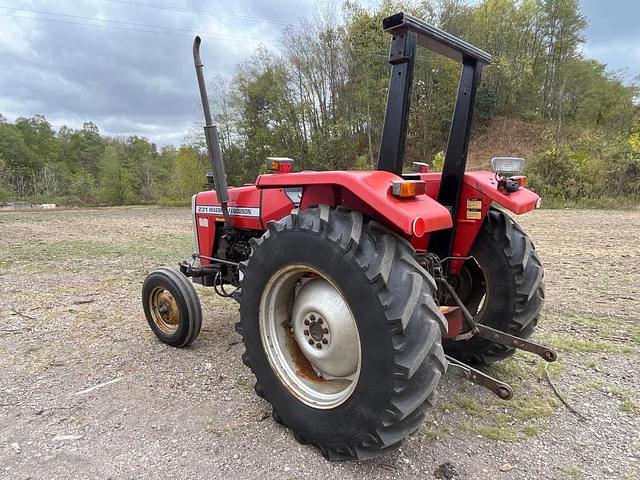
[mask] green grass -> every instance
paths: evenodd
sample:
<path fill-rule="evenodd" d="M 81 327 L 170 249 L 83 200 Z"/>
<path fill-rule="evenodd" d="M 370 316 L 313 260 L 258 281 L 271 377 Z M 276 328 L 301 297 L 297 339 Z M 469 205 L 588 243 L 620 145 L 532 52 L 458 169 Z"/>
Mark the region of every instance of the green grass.
<path fill-rule="evenodd" d="M 470 398 L 456 398 L 442 408 L 454 411 L 463 411 L 474 419 L 465 423 L 463 428 L 468 432 L 480 435 L 485 439 L 504 442 L 517 442 L 540 434 L 542 430 L 537 424 L 537 420 L 554 414 L 560 404 L 544 380 L 543 361 L 524 353 L 517 352 L 513 357 L 497 364 L 486 370 L 488 374 L 509 383 L 515 387 L 515 398 L 510 401 L 502 401 L 487 393 L 477 400 Z M 561 364 L 549 364 L 550 376 L 557 375 L 562 368 Z M 465 392 L 462 390 L 459 395 L 463 396 Z"/>
<path fill-rule="evenodd" d="M 24 267 L 31 268 L 41 271 L 51 265 L 60 262 L 69 262 L 72 268 L 74 261 L 81 264 L 83 259 L 128 257 L 135 259 L 153 260 L 159 263 L 175 262 L 189 256 L 193 248 L 193 239 L 191 233 L 187 234 L 167 234 L 140 240 L 134 240 L 120 243 L 112 241 L 84 240 L 68 240 L 39 244 L 35 248 L 31 245 L 20 245 L 6 250 L 0 259 L 0 268 L 5 269 Z"/>
<path fill-rule="evenodd" d="M 566 477 L 566 478 L 573 479 L 578 479 L 582 478 L 582 471 L 578 466 L 572 465 L 567 465 L 569 466 L 565 466 L 559 467 L 562 472 Z"/>
<path fill-rule="evenodd" d="M 625 398 L 622 402 L 621 407 L 620 405 L 620 410 L 626 413 L 635 413 L 640 412 L 640 406 L 633 400 L 629 398 Z"/>
<path fill-rule="evenodd" d="M 510 419 L 506 414 L 495 414 L 493 424 L 483 425 L 477 425 L 471 426 L 472 430 L 486 439 L 508 443 L 517 442 L 520 438 L 520 430 Z"/>
<path fill-rule="evenodd" d="M 628 354 L 640 352 L 640 323 L 612 316 L 601 316 L 597 317 L 586 315 L 567 314 L 561 321 L 578 328 L 582 336 L 571 335 L 562 333 L 551 333 L 545 336 L 543 341 L 559 351 L 573 353 L 619 353 Z M 557 319 L 549 318 L 548 323 L 557 325 L 561 322 Z"/>
<path fill-rule="evenodd" d="M 488 407 L 473 399 L 469 398 L 460 398 L 454 400 L 446 405 L 451 409 L 458 409 L 463 411 L 472 416 L 481 418 L 486 416 L 488 413 Z"/>
<path fill-rule="evenodd" d="M 573 336 L 561 334 L 552 334 L 544 336 L 544 340 L 546 344 L 555 349 L 562 352 L 573 353 L 615 353 L 632 354 L 640 351 L 636 345 L 632 345 L 595 338 L 591 339 L 580 338 Z"/>
<path fill-rule="evenodd" d="M 443 426 L 435 425 L 421 429 L 420 433 L 424 438 L 430 441 L 434 441 L 439 439 L 449 433 L 449 429 Z"/>

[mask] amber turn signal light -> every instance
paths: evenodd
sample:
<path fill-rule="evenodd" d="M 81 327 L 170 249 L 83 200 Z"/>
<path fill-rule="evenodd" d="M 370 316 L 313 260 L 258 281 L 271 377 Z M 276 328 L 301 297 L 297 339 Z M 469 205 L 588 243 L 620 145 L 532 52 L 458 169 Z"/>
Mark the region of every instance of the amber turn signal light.
<path fill-rule="evenodd" d="M 421 180 L 403 180 L 401 181 L 395 181 L 391 183 L 391 192 L 393 196 L 401 198 L 409 198 L 414 197 L 417 195 L 424 194 L 426 189 L 426 183 Z"/>
<path fill-rule="evenodd" d="M 519 187 L 526 187 L 528 183 L 527 177 L 522 175 L 520 176 L 513 176 L 508 179 L 518 183 Z"/>
<path fill-rule="evenodd" d="M 269 171 L 276 173 L 291 173 L 293 169 L 293 159 L 285 157 L 267 157 L 268 162 L 267 166 Z"/>

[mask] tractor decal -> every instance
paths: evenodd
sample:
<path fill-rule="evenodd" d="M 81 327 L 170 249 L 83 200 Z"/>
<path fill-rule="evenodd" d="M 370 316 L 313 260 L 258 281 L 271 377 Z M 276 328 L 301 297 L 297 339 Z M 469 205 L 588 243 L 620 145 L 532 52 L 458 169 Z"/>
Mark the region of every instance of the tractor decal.
<path fill-rule="evenodd" d="M 231 216 L 246 217 L 260 217 L 260 208 L 256 207 L 229 207 L 229 213 Z M 219 205 L 202 205 L 197 207 L 196 213 L 201 214 L 223 215 L 222 207 Z"/>

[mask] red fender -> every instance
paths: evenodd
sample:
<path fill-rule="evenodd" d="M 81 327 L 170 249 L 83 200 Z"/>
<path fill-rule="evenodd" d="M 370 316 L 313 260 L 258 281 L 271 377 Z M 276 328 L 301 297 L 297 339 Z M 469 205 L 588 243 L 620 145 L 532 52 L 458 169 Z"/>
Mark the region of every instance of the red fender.
<path fill-rule="evenodd" d="M 391 194 L 391 182 L 402 179 L 392 173 L 384 171 L 327 171 L 325 172 L 307 172 L 264 175 L 259 176 L 255 185 L 260 189 L 295 187 L 303 187 L 304 191 L 300 207 L 324 203 L 334 206 L 339 205 L 359 210 L 396 229 L 408 236 L 414 236 L 414 225 L 420 225 L 421 234 L 452 227 L 452 220 L 449 211 L 428 195 L 419 195 L 413 198 L 403 199 L 395 197 Z"/>
<path fill-rule="evenodd" d="M 503 193 L 497 189 L 497 183 L 494 172 L 489 171 L 466 172 L 462 188 L 456 224 L 456 229 L 452 252 L 453 256 L 463 257 L 468 255 L 478 234 L 491 205 L 494 202 L 517 214 L 522 214 L 535 209 L 540 197 L 534 192 L 525 188 L 520 188 L 517 192 Z M 421 174 L 421 178 L 427 182 L 427 194 L 437 197 L 441 177 L 441 173 L 431 173 Z M 450 267 L 451 271 L 456 272 L 462 267 L 462 261 L 452 261 Z"/>

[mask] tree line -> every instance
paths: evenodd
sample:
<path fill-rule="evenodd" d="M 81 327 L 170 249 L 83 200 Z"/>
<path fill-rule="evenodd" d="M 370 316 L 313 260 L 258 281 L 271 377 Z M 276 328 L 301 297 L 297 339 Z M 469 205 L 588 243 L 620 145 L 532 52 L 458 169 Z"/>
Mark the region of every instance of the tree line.
<path fill-rule="evenodd" d="M 528 160 L 528 172 L 533 188 L 561 204 L 592 198 L 624 198 L 636 203 L 640 197 L 640 130 L 637 85 L 623 82 L 619 74 L 608 72 L 604 64 L 584 57 L 582 50 L 587 19 L 581 14 L 578 0 L 482 0 L 472 4 L 462 0 L 427 0 L 408 6 L 386 1 L 372 11 L 347 1 L 340 12 L 327 7 L 284 32 L 278 50 L 259 49 L 254 56 L 238 66 L 231 78 L 217 78 L 211 92 L 230 184 L 243 184 L 265 170 L 267 155 L 295 157 L 297 169 L 362 169 L 375 167 L 383 122 L 389 67 L 387 63 L 389 36 L 381 31 L 382 18 L 399 10 L 407 11 L 493 54 L 493 64 L 485 69 L 474 114 L 478 129 L 497 116 L 517 118 L 543 127 L 534 158 Z M 42 116 L 0 123 L 0 196 L 58 195 L 80 201 L 113 204 L 186 200 L 192 192 L 201 188 L 206 165 L 202 137 L 196 136 L 186 146 L 157 148 L 142 138 L 112 139 L 100 136 L 96 126 L 88 123 L 80 130 L 61 129 L 55 133 Z M 441 160 L 455 100 L 460 67 L 453 62 L 421 49 L 416 63 L 405 162 Z"/>
<path fill-rule="evenodd" d="M 141 137 L 114 138 L 101 135 L 97 126 L 91 122 L 85 123 L 81 129 L 76 130 L 63 126 L 56 132 L 44 116 L 39 115 L 29 118 L 19 118 L 11 125 L 0 113 L 0 200 L 27 199 L 31 201 L 52 202 L 70 205 L 117 205 L 147 203 L 184 204 L 195 191 L 201 190 L 205 186 L 206 158 L 200 148 L 190 145 L 184 145 L 180 147 L 166 146 L 158 149 L 156 145 Z"/>

